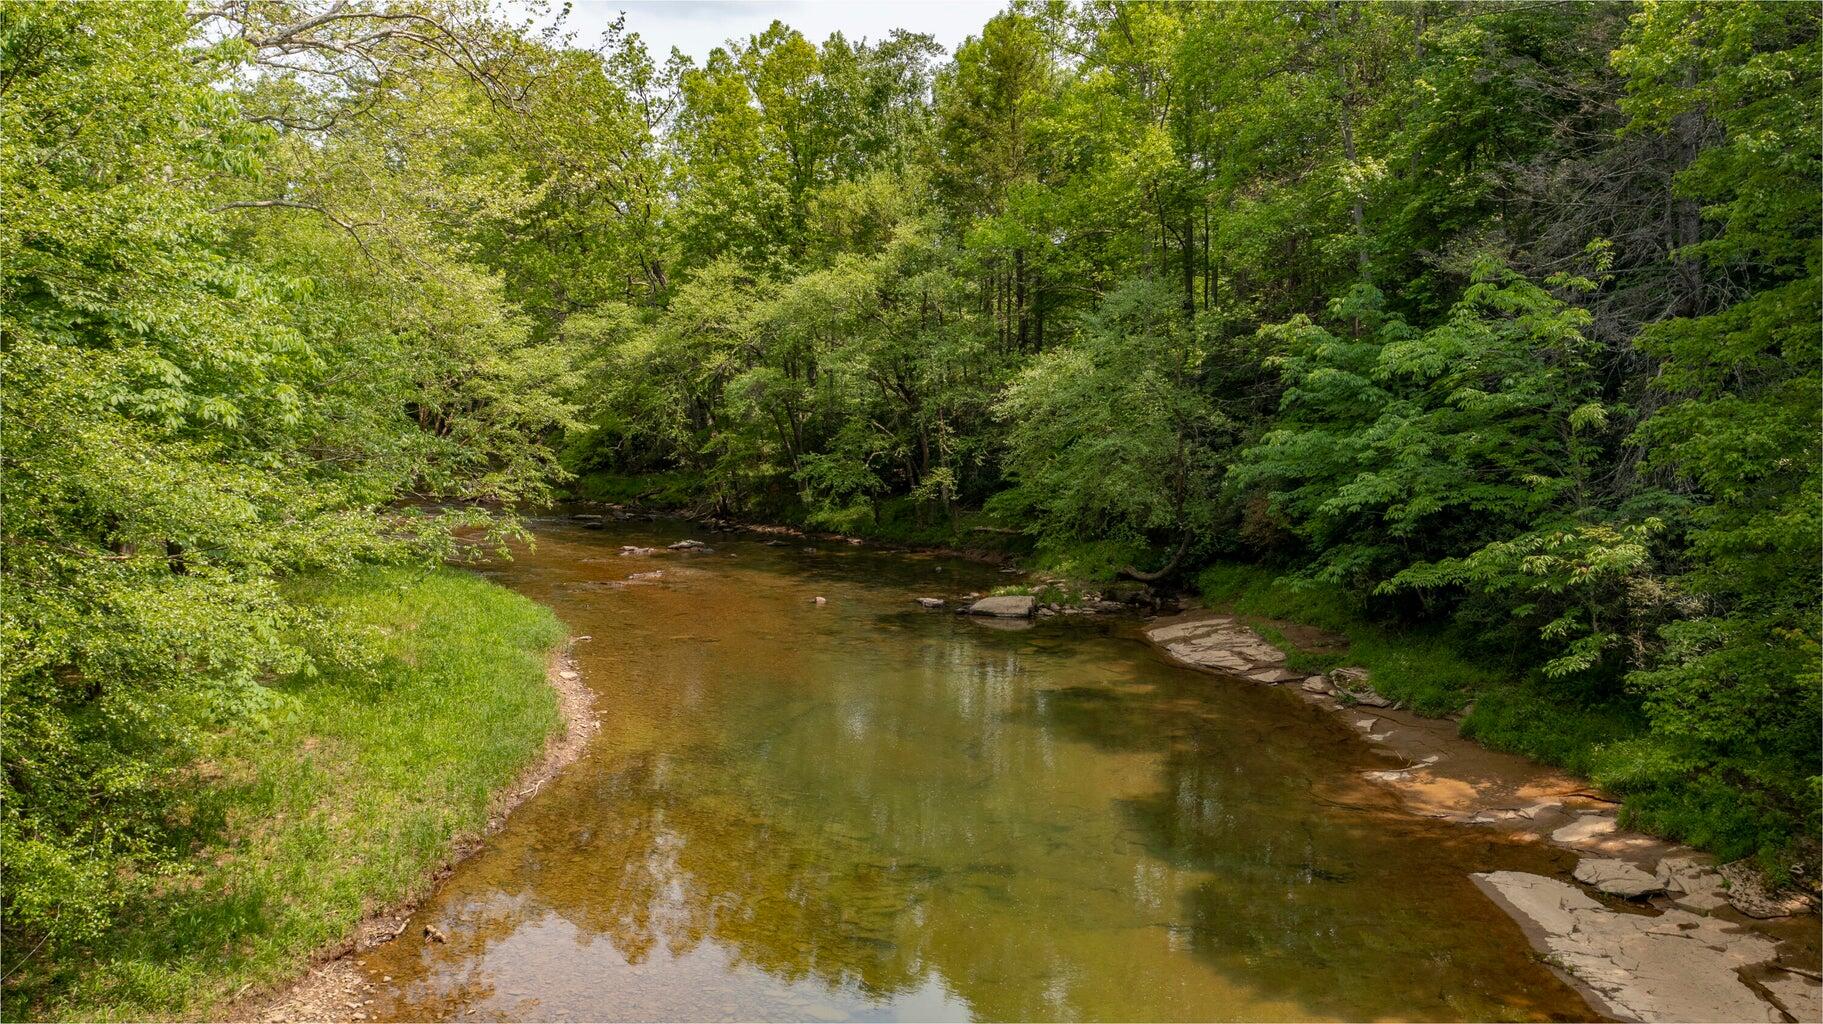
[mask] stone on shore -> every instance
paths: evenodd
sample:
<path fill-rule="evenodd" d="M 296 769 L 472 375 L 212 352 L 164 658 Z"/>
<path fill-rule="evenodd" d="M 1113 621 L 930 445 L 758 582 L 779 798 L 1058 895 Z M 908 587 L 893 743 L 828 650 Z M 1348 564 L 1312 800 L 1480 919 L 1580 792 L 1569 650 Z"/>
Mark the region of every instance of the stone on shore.
<path fill-rule="evenodd" d="M 966 613 L 972 615 L 1011 618 L 1028 618 L 1034 615 L 1037 604 L 1036 599 L 1029 595 L 1005 595 L 982 598 L 967 607 Z"/>
<path fill-rule="evenodd" d="M 1581 844 L 1615 832 L 1618 824 L 1610 814 L 1587 814 L 1576 821 L 1554 830 L 1551 837 L 1555 842 L 1571 845 Z"/>
<path fill-rule="evenodd" d="M 1663 891 L 1664 887 L 1654 876 L 1625 861 L 1612 858 L 1582 858 L 1573 872 L 1575 879 L 1604 893 L 1629 899 L 1635 899 Z"/>
<path fill-rule="evenodd" d="M 1368 669 L 1357 667 L 1343 667 L 1332 670 L 1328 675 L 1328 679 L 1338 694 L 1345 696 L 1357 704 L 1375 708 L 1386 708 L 1391 706 L 1392 702 L 1378 693 L 1368 682 L 1369 674 Z"/>
<path fill-rule="evenodd" d="M 1738 861 L 1721 867 L 1720 872 L 1727 882 L 1725 894 L 1729 903 L 1743 914 L 1758 919 L 1780 918 L 1806 912 L 1811 908 L 1811 901 L 1801 893 L 1794 892 L 1778 893 L 1766 889 L 1758 872 L 1748 862 Z"/>
<path fill-rule="evenodd" d="M 1609 909 L 1573 885 L 1543 876 L 1511 871 L 1475 874 L 1472 878 L 1518 921 L 1535 947 L 1586 987 L 1600 1012 L 1623 1019 L 1661 1021 L 1779 1021 L 1783 1015 L 1742 980 L 1739 969 L 1772 962 L 1778 954 L 1773 940 L 1715 919 L 1673 909 L 1659 914 L 1622 913 Z"/>

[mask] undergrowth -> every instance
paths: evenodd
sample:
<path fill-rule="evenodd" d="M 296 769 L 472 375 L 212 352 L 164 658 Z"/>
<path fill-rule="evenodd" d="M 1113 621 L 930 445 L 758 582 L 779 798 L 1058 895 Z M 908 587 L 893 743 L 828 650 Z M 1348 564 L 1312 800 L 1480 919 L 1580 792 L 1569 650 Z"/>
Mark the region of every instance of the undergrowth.
<path fill-rule="evenodd" d="M 183 792 L 171 795 L 171 827 L 185 856 L 95 944 L 45 957 L 9 956 L 6 1019 L 124 1020 L 205 1017 L 246 987 L 276 983 L 298 970 L 315 950 L 345 938 L 366 912 L 411 896 L 459 838 L 482 829 L 491 797 L 534 760 L 561 719 L 543 664 L 563 630 L 550 610 L 468 572 L 371 570 L 343 582 L 299 585 L 295 598 L 339 619 L 372 656 L 275 683 L 257 719 L 211 737 Z"/>

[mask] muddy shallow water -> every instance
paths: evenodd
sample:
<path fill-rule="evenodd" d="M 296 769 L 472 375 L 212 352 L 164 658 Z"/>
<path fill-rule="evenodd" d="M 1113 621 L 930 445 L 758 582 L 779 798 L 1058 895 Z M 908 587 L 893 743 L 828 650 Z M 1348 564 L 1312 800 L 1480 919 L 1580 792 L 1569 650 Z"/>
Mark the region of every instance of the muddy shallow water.
<path fill-rule="evenodd" d="M 583 759 L 533 797 L 417 914 L 400 939 L 360 956 L 359 968 L 377 987 L 370 1018 L 564 1020 L 1356 1019 L 1587 1019 L 1584 1001 L 1532 955 L 1519 927 L 1470 883 L 1470 872 L 1507 869 L 1559 874 L 1571 855 L 1409 815 L 1360 773 L 1390 766 L 1332 718 L 1287 693 L 1167 666 L 1131 635 L 1136 622 L 1053 618 L 1025 628 L 921 609 L 912 599 L 992 588 L 1009 578 L 967 561 L 696 534 L 715 552 L 621 557 L 620 544 L 659 545 L 688 535 L 681 523 L 610 524 L 605 531 L 552 522 L 541 526 L 537 550 L 489 574 L 554 609 L 577 635 L 576 660 L 597 696 L 603 728 Z M 424 923 L 442 929 L 447 944 L 420 939 Z"/>

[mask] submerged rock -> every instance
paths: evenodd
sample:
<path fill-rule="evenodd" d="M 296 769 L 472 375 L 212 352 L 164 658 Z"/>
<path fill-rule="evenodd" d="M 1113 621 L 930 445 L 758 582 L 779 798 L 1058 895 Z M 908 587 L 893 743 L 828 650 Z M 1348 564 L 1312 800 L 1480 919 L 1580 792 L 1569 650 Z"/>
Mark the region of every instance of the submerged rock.
<path fill-rule="evenodd" d="M 1575 886 L 1548 877 L 1513 871 L 1498 871 L 1472 875 L 1477 884 L 1519 921 L 1533 945 L 1585 986 L 1599 1010 L 1614 1017 L 1637 1020 L 1779 1021 L 1782 1013 L 1741 980 L 1740 968 L 1773 962 L 1778 952 L 1773 940 L 1714 919 L 1673 909 L 1657 915 L 1613 912 Z"/>
<path fill-rule="evenodd" d="M 924 597 L 916 599 L 917 603 L 923 607 L 931 609 L 940 608 L 945 606 L 945 600 L 940 598 Z"/>
<path fill-rule="evenodd" d="M 1634 899 L 1663 891 L 1664 887 L 1654 876 L 1622 860 L 1611 858 L 1582 858 L 1572 874 L 1577 880 L 1605 893 L 1629 899 Z"/>
<path fill-rule="evenodd" d="M 691 550 L 702 549 L 706 547 L 705 543 L 692 539 L 684 539 L 666 546 L 672 550 Z"/>

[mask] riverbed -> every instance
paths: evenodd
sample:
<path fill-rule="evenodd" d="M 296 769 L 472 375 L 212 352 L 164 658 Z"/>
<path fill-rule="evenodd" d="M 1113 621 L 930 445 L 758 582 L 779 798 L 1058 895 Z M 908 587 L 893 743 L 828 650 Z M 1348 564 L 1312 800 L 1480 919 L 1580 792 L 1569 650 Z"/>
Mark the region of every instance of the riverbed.
<path fill-rule="evenodd" d="M 1518 925 L 1471 882 L 1477 871 L 1567 872 L 1573 854 L 1415 815 L 1364 773 L 1392 766 L 1333 716 L 1288 693 L 1170 666 L 1136 637 L 1138 620 L 1087 616 L 1001 623 L 952 614 L 957 597 L 1011 581 L 992 566 L 939 556 L 887 554 L 839 543 L 690 532 L 686 523 L 607 521 L 600 530 L 552 520 L 539 524 L 537 549 L 486 570 L 498 581 L 552 607 L 579 637 L 574 660 L 594 694 L 601 728 L 578 763 L 540 789 L 417 913 L 397 940 L 360 955 L 356 966 L 374 987 L 368 1019 L 647 1020 L 1298 1019 L 1589 1019 L 1588 1004 L 1534 955 Z M 673 552 L 663 546 L 692 536 L 711 551 Z M 920 608 L 918 597 L 948 598 L 944 609 Z"/>

